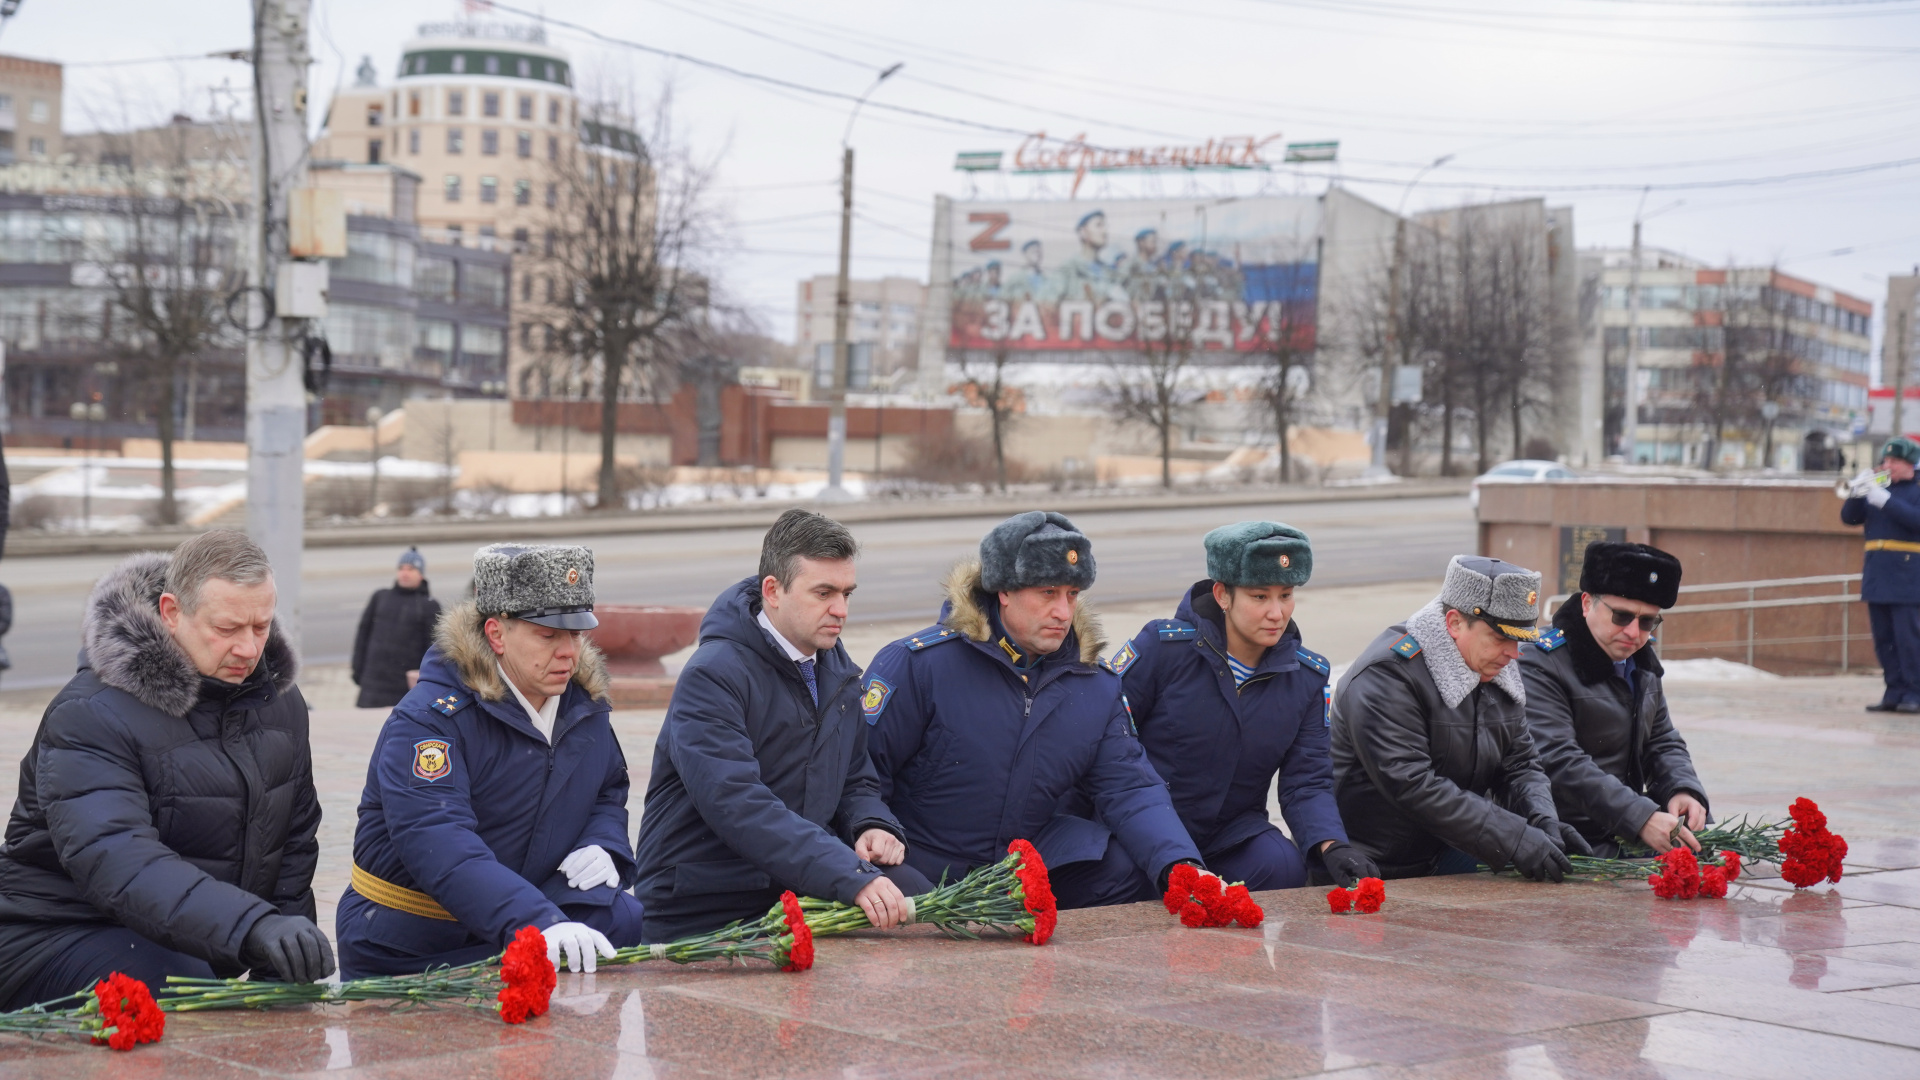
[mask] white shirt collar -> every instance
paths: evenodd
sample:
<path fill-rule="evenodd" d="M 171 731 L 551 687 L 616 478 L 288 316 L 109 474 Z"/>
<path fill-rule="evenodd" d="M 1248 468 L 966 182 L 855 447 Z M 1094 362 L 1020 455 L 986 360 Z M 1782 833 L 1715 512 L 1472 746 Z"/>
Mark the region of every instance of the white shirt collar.
<path fill-rule="evenodd" d="M 542 708 L 536 710 L 528 698 L 507 675 L 497 661 L 496 666 L 503 680 L 527 714 L 531 722 L 546 740 L 551 744 L 559 706 L 562 695 L 550 695 Z"/>
<path fill-rule="evenodd" d="M 757 614 L 757 621 L 760 626 L 767 631 L 793 661 L 799 662 L 814 658 L 812 654 L 803 652 L 795 646 L 776 630 L 770 621 L 764 609 Z"/>

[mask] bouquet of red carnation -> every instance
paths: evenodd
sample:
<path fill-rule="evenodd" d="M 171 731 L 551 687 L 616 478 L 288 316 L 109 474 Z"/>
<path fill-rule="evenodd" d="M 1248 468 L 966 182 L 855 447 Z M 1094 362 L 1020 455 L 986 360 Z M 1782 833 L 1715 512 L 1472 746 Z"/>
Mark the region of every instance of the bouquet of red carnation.
<path fill-rule="evenodd" d="M 545 1014 L 548 1010 L 552 991 L 558 983 L 555 964 L 549 958 L 543 934 L 530 925 L 519 930 L 501 957 L 501 975 L 504 985 L 497 994 L 497 1006 L 504 1022 L 511 1024 L 523 1023 L 531 1017 Z"/>
<path fill-rule="evenodd" d="M 1014 934 L 1034 945 L 1046 944 L 1057 925 L 1057 909 L 1045 863 L 1032 844 L 1021 838 L 1010 843 L 1007 856 L 996 863 L 978 867 L 956 882 L 943 881 L 931 891 L 907 899 L 910 907 L 905 922 L 935 925 L 950 936 L 969 939 L 978 938 L 977 928 Z M 799 902 L 807 913 L 807 922 L 815 936 L 836 935 L 872 926 L 859 906 L 805 898 Z"/>
<path fill-rule="evenodd" d="M 1178 916 L 1182 924 L 1191 928 L 1228 926 L 1237 921 L 1242 927 L 1253 928 L 1264 921 L 1264 910 L 1251 897 L 1244 883 L 1227 884 L 1217 876 L 1185 862 L 1172 867 L 1163 903 L 1170 913 Z"/>
<path fill-rule="evenodd" d="M 143 1043 L 159 1042 L 165 1031 L 165 1016 L 145 983 L 115 971 L 90 989 L 0 1016 L 0 1031 L 33 1034 L 68 1034 L 86 1037 L 96 1045 L 104 1044 L 117 1051 L 128 1051 Z M 55 1007 L 70 1001 L 78 1003 L 66 1008 Z"/>
<path fill-rule="evenodd" d="M 1671 849 L 1654 861 L 1662 870 L 1646 879 L 1658 897 L 1665 899 L 1724 898 L 1727 892 L 1728 882 L 1739 873 L 1739 856 L 1732 852 L 1724 853 L 1729 860 L 1727 865 L 1702 864 L 1692 851 L 1683 846 Z"/>
<path fill-rule="evenodd" d="M 1842 878 L 1844 859 L 1848 852 L 1847 841 L 1827 828 L 1827 818 L 1813 801 L 1800 797 L 1788 810 L 1794 826 L 1785 830 L 1778 841 L 1778 850 L 1785 858 L 1781 866 L 1781 877 L 1799 888 L 1811 887 L 1824 879 L 1835 884 Z"/>
<path fill-rule="evenodd" d="M 1345 913 L 1352 909 L 1369 914 L 1377 912 L 1384 903 L 1385 898 L 1384 881 L 1378 878 L 1361 878 L 1352 890 L 1337 886 L 1326 895 L 1332 913 Z"/>

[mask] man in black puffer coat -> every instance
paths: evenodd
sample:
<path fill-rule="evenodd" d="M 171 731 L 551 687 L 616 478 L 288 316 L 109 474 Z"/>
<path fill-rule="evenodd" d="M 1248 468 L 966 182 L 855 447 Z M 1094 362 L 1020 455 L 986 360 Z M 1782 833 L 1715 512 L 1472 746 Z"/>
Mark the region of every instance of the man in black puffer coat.
<path fill-rule="evenodd" d="M 408 675 L 417 676 L 425 652 L 432 646 L 441 607 L 430 595 L 423 558 L 416 548 L 410 548 L 399 558 L 394 586 L 374 592 L 359 622 L 351 662 L 351 676 L 360 689 L 355 705 L 362 708 L 389 708 L 399 703 L 411 689 Z"/>
<path fill-rule="evenodd" d="M 117 970 L 158 988 L 168 975 L 237 975 L 251 968 L 255 978 L 312 981 L 329 975 L 334 965 L 325 937 L 313 923 L 319 808 L 312 775 L 307 706 L 293 682 L 298 665 L 274 618 L 274 582 L 264 553 L 241 533 L 221 530 L 195 537 L 170 556 L 145 552 L 131 558 L 99 581 L 88 603 L 79 671 L 51 702 L 21 766 L 19 791 L 0 853 L 0 1010 L 74 993 Z"/>

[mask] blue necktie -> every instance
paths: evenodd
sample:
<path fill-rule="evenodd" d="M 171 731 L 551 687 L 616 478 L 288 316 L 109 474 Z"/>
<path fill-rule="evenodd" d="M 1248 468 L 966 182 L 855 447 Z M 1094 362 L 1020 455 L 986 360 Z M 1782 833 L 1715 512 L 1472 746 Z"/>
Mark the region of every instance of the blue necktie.
<path fill-rule="evenodd" d="M 815 671 L 815 659 L 810 657 L 799 662 L 805 681 L 815 705 L 818 705 L 818 692 Z"/>

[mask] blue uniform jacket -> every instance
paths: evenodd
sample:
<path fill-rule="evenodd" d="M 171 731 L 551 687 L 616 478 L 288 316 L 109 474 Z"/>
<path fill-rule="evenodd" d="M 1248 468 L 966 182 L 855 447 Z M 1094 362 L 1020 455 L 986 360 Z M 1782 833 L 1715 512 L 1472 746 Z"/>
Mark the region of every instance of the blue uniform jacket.
<path fill-rule="evenodd" d="M 1149 759 L 1167 783 L 1184 826 L 1209 859 L 1273 827 L 1266 806 L 1277 775 L 1282 812 L 1296 844 L 1306 853 L 1328 840 L 1347 841 L 1334 795 L 1328 731 L 1327 660 L 1303 647 L 1297 626 L 1290 625 L 1244 684 L 1236 686 L 1227 661 L 1224 615 L 1212 596 L 1212 580 L 1199 581 L 1179 603 L 1173 620 L 1152 620 L 1110 662 L 1120 675 Z"/>
<path fill-rule="evenodd" d="M 1841 521 L 1848 525 L 1864 525 L 1864 539 L 1920 543 L 1920 481 L 1903 481 L 1889 486 L 1890 500 L 1884 507 L 1874 508 L 1863 498 L 1849 498 L 1841 505 Z M 1865 602 L 1883 604 L 1920 604 L 1920 552 L 1876 550 L 1865 552 L 1861 596 Z"/>
<path fill-rule="evenodd" d="M 575 849 L 596 844 L 610 853 L 626 888 L 635 876 L 626 805 L 629 788 L 628 768 L 609 719 L 604 666 L 597 651 L 587 650 L 562 698 L 549 745 L 497 672 L 495 657 L 478 628 L 478 614 L 470 603 L 448 613 L 421 664 L 419 682 L 396 707 L 379 733 L 359 808 L 353 854 L 354 864 L 386 882 L 428 894 L 459 921 L 452 923 L 382 907 L 364 932 L 421 954 L 454 950 L 477 939 L 503 946 L 522 926 L 546 927 L 565 920 L 559 904 L 612 904 L 617 889 L 609 885 L 582 892 L 570 889 L 557 865 Z M 475 683 L 497 695 L 497 700 L 482 700 Z"/>
<path fill-rule="evenodd" d="M 809 896 L 851 902 L 881 871 L 852 852 L 851 842 L 870 827 L 907 837 L 881 798 L 859 716 L 860 671 L 841 644 L 816 655 L 817 706 L 800 671 L 757 622 L 758 575 L 730 587 L 717 598 L 701 624 L 699 647 L 680 675 L 656 745 L 639 840 L 640 878 L 636 893 L 642 900 L 750 892 L 777 884 Z"/>
<path fill-rule="evenodd" d="M 1050 867 L 1102 858 L 1113 835 L 1138 867 L 1153 878 L 1175 861 L 1200 858 L 1135 735 L 1118 680 L 1099 660 L 1100 636 L 1092 616 L 1080 610 L 1062 647 L 1035 667 L 1019 668 L 997 620 L 997 600 L 978 589 L 978 562 L 962 564 L 949 579 L 940 624 L 882 648 L 868 670 L 863 708 L 882 794 L 907 829 L 909 863 L 936 882 L 944 870 L 950 878 L 1002 857 L 1012 839 L 1029 839 Z"/>

